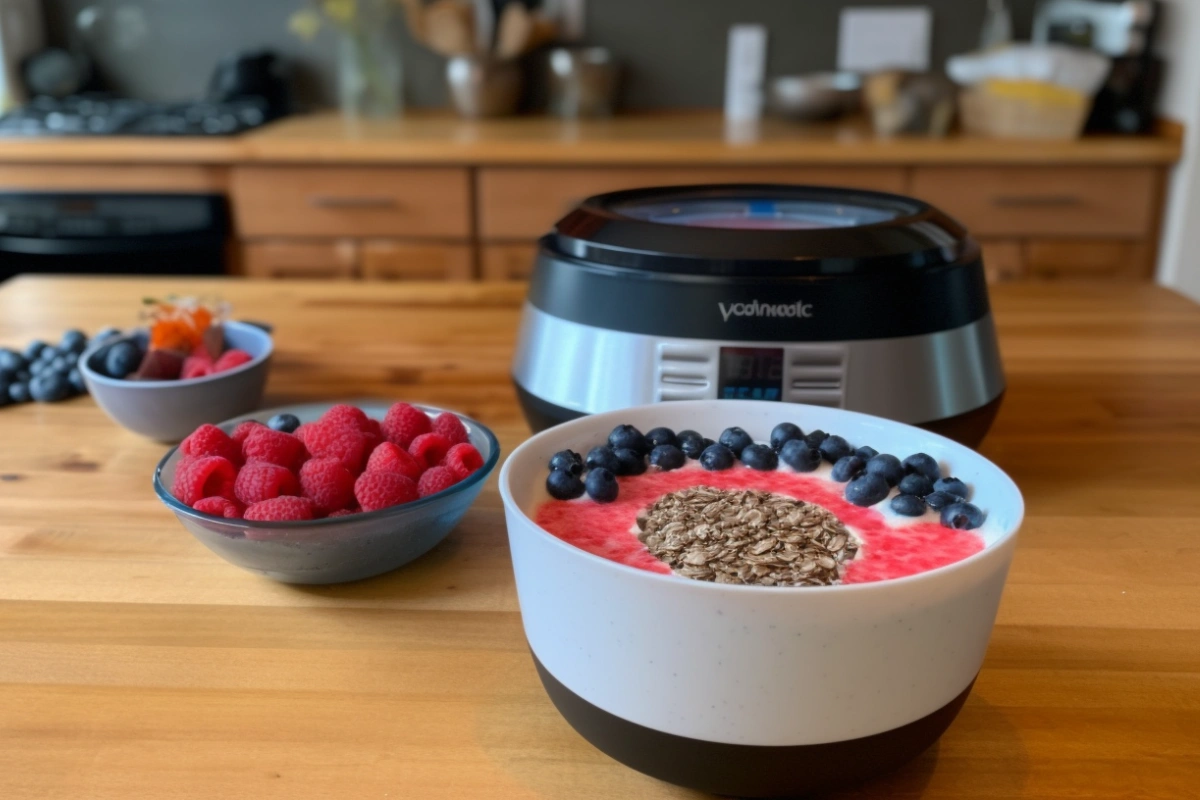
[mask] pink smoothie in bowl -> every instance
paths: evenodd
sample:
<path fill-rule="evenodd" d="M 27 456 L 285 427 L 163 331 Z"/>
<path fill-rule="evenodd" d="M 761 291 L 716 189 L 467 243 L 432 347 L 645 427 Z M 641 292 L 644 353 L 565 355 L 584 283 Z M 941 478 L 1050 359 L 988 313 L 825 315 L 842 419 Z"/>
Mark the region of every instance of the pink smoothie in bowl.
<path fill-rule="evenodd" d="M 1001 469 L 967 447 L 915 427 L 838 409 L 755 401 L 712 400 L 663 403 L 584 417 L 541 432 L 516 449 L 502 468 L 500 483 L 523 626 L 539 676 L 551 700 L 577 732 L 602 751 L 632 768 L 673 783 L 725 796 L 785 796 L 841 789 L 897 767 L 924 751 L 955 720 L 983 663 L 1023 514 L 1021 493 Z M 709 471 L 690 458 L 677 468 L 616 477 L 601 503 L 587 493 L 567 499 L 552 498 L 547 488 L 548 462 L 568 448 L 584 456 L 618 425 L 697 431 L 714 440 L 729 426 L 740 426 L 754 442 L 764 443 L 781 422 L 793 422 L 807 433 L 819 429 L 898 457 L 924 452 L 962 483 L 976 512 L 962 529 L 941 525 L 945 508 L 909 518 L 891 508 L 900 483 L 866 506 L 850 503 L 827 462 L 805 473 L 785 464 L 762 472 L 739 463 Z M 796 538 L 800 559 L 825 560 L 827 584 L 738 582 L 747 565 L 717 579 L 674 549 L 679 537 L 693 536 L 688 547 L 708 546 L 689 513 L 703 513 L 708 493 L 756 502 L 792 526 L 798 500 L 830 526 L 821 539 L 779 533 L 738 513 L 736 525 L 755 523 L 754 540 L 737 552 L 753 569 L 761 559 L 791 559 L 780 539 Z"/>

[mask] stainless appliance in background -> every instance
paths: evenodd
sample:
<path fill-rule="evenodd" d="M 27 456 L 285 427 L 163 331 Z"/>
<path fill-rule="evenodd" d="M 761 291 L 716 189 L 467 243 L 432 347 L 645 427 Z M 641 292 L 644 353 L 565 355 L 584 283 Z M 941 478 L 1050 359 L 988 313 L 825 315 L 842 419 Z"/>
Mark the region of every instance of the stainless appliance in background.
<path fill-rule="evenodd" d="M 225 272 L 227 240 L 230 228 L 226 199 L 219 195 L 199 195 L 0 193 L 0 282 L 21 273 L 187 275 L 220 274 Z"/>
<path fill-rule="evenodd" d="M 1109 78 L 1096 96 L 1086 130 L 1096 132 L 1143 133 L 1151 131 L 1155 121 L 1155 107 L 1165 64 L 1153 54 L 1154 40 L 1162 18 L 1161 3 L 1156 0 L 1048 0 L 1039 6 L 1035 17 L 1032 38 L 1035 43 L 1058 42 L 1094 49 L 1113 59 L 1113 66 Z"/>
<path fill-rule="evenodd" d="M 25 103 L 27 96 L 21 74 L 23 61 L 44 46 L 44 35 L 41 2 L 37 0 L 0 0 L 0 114 Z"/>

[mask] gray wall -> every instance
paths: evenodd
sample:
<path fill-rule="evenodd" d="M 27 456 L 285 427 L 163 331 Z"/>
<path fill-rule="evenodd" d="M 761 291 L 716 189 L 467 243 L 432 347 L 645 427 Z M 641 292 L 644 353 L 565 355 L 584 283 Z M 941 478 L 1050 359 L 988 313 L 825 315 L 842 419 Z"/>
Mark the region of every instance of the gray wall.
<path fill-rule="evenodd" d="M 914 0 L 864 0 L 858 4 L 839 0 L 589 0 L 587 41 L 612 48 L 625 65 L 624 106 L 635 108 L 707 106 L 721 105 L 726 32 L 731 23 L 762 22 L 770 28 L 769 72 L 779 74 L 828 69 L 835 65 L 838 13 L 846 5 L 915 5 Z M 114 90 L 149 99 L 184 99 L 201 95 L 216 59 L 233 51 L 266 46 L 279 50 L 294 62 L 300 99 L 307 105 L 331 105 L 334 101 L 334 44 L 326 32 L 310 44 L 298 41 L 287 32 L 287 17 L 303 0 L 44 0 L 52 37 L 59 42 L 68 42 L 77 12 L 91 5 L 102 12 L 96 54 L 102 73 Z M 948 56 L 975 46 L 986 0 L 926 0 L 935 12 L 933 52 L 935 66 Z M 396 35 L 404 53 L 408 102 L 415 107 L 443 105 L 442 60 L 413 44 L 400 29 Z M 1035 0 L 1011 0 L 1018 34 L 1027 36 Z M 144 22 L 145 36 L 137 35 Z"/>

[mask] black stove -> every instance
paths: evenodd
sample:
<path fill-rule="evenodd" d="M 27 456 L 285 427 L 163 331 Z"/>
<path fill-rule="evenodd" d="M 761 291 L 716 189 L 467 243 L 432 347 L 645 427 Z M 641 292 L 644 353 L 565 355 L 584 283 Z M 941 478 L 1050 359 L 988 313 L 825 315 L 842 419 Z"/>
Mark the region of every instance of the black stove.
<path fill-rule="evenodd" d="M 101 95 L 80 95 L 59 99 L 44 97 L 33 98 L 27 105 L 0 116 L 0 137 L 41 136 L 229 136 L 261 126 L 275 118 L 265 100 L 257 98 L 241 98 L 223 102 L 200 101 L 179 103 L 158 103 Z"/>

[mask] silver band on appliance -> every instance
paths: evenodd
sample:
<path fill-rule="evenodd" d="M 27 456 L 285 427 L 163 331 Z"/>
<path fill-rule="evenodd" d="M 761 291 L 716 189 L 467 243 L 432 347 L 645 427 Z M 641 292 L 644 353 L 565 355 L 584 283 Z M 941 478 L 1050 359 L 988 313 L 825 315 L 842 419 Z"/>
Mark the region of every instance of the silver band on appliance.
<path fill-rule="evenodd" d="M 784 349 L 783 401 L 841 407 L 915 424 L 956 416 L 981 407 L 996 398 L 1005 387 L 991 314 L 958 328 L 915 336 L 838 342 L 752 342 L 681 339 L 615 331 L 563 320 L 525 303 L 512 376 L 522 388 L 547 403 L 581 413 L 596 413 L 659 401 L 716 398 L 720 347 L 776 347 Z"/>

